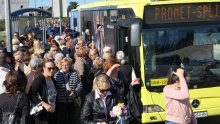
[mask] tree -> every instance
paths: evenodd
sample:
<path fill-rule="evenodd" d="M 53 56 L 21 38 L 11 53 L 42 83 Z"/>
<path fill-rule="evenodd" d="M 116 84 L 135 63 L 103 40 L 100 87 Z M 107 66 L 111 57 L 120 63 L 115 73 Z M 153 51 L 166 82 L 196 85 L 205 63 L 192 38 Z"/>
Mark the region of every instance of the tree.
<path fill-rule="evenodd" d="M 46 10 L 49 11 L 52 13 L 52 7 L 50 7 Z"/>
<path fill-rule="evenodd" d="M 70 4 L 69 5 L 67 10 L 68 14 L 72 9 L 76 9 L 79 5 L 78 2 L 73 1 L 75 2 L 72 1 L 68 3 Z"/>

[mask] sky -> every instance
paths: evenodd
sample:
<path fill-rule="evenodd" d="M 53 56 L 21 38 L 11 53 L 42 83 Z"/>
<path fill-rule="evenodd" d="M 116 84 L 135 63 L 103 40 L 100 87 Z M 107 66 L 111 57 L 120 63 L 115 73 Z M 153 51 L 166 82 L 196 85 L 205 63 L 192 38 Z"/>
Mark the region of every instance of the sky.
<path fill-rule="evenodd" d="M 43 6 L 52 6 L 52 0 L 34 0 L 29 0 L 29 7 L 35 7 L 35 1 L 36 1 L 36 7 Z M 83 2 L 87 3 L 90 3 L 98 1 L 99 0 L 67 0 L 67 4 L 68 3 L 71 1 L 75 1 L 79 3 L 79 5 L 81 5 L 85 3 Z"/>

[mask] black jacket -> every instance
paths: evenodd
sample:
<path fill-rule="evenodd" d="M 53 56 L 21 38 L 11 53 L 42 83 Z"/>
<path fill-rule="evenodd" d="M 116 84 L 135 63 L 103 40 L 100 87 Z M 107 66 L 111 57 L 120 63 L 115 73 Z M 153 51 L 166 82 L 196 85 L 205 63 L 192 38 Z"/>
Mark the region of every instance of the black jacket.
<path fill-rule="evenodd" d="M 18 111 L 16 111 L 20 114 L 19 115 L 21 114 L 21 120 L 20 124 L 26 124 L 28 123 L 29 111 L 29 102 L 28 98 L 26 94 L 22 92 L 19 93 L 19 94 L 11 95 L 10 95 L 6 93 L 4 93 L 0 94 L 0 124 L 2 124 L 5 116 L 6 117 L 7 117 L 7 113 L 11 114 L 14 110 L 17 103 L 17 98 L 18 100 L 19 95 L 20 93 L 21 94 L 21 98 L 18 105 Z"/>
<path fill-rule="evenodd" d="M 81 124 L 97 124 L 97 122 L 105 122 L 110 123 L 115 121 L 117 119 L 115 118 L 110 117 L 110 111 L 112 110 L 113 106 L 117 105 L 117 99 L 115 95 L 114 95 L 111 91 L 112 95 L 107 96 L 106 101 L 107 111 L 102 107 L 103 105 L 103 103 L 101 99 L 95 99 L 95 91 L 92 91 L 86 96 L 84 104 L 81 111 L 81 117 L 80 115 Z"/>
<path fill-rule="evenodd" d="M 48 95 L 47 91 L 46 80 L 44 76 L 42 75 L 38 76 L 33 82 L 31 88 L 29 92 L 29 96 L 32 102 L 36 105 L 40 103 L 42 98 L 42 101 L 48 103 Z M 48 121 L 49 117 L 50 119 L 51 114 L 52 113 L 48 112 L 44 109 L 40 114 L 39 116 L 38 114 L 38 118 L 41 120 Z M 53 83 L 54 81 L 54 86 L 56 86 L 55 83 L 56 82 L 52 77 Z"/>

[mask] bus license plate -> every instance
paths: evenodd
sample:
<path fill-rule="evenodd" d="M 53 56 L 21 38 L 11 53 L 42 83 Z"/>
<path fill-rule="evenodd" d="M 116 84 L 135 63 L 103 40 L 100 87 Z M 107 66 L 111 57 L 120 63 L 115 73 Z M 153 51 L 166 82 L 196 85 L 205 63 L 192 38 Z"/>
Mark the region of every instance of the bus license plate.
<path fill-rule="evenodd" d="M 208 112 L 204 111 L 206 112 L 196 112 L 194 113 L 196 118 L 203 118 L 208 116 Z"/>

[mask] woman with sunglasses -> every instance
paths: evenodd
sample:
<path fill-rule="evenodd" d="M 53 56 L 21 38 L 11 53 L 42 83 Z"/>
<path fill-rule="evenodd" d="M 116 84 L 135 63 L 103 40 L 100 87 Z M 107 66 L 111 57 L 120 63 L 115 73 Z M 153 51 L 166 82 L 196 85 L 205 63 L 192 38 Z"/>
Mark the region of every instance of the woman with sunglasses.
<path fill-rule="evenodd" d="M 53 123 L 53 122 L 55 118 L 53 118 L 53 114 L 52 114 L 55 110 L 56 95 L 57 93 L 55 86 L 55 81 L 53 77 L 54 73 L 55 65 L 53 61 L 48 59 L 47 59 L 43 61 L 43 74 L 39 76 L 34 80 L 30 91 L 28 92 L 31 94 L 31 98 L 33 103 L 38 106 L 42 106 L 43 108 L 43 109 L 39 114 L 39 115 L 35 117 L 35 124 L 44 124 Z"/>
<path fill-rule="evenodd" d="M 104 74 L 101 74 L 94 79 L 93 84 L 93 91 L 91 92 L 86 96 L 84 104 L 81 111 L 81 115 L 80 117 L 81 123 L 86 123 L 105 124 L 110 123 L 114 121 L 115 121 L 116 118 L 111 118 L 109 112 L 110 114 L 110 110 L 112 110 L 113 106 L 115 106 L 117 103 L 117 98 L 115 94 L 109 90 L 111 86 L 108 76 Z"/>

